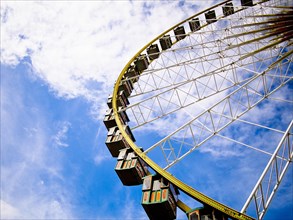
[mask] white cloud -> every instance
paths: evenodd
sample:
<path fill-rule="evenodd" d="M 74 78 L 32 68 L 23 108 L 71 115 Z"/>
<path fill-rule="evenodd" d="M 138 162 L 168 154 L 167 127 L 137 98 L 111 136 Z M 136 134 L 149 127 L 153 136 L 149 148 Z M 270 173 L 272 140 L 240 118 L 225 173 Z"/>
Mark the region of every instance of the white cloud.
<path fill-rule="evenodd" d="M 4 1 L 1 6 L 1 63 L 11 65 L 16 65 L 26 56 L 30 56 L 35 74 L 42 78 L 58 96 L 69 98 L 82 96 L 94 103 L 102 103 L 111 91 L 113 83 L 128 60 L 144 45 L 163 31 L 181 20 L 195 13 L 190 2 L 180 9 L 175 1 L 168 2 L 118 1 L 91 1 L 85 2 L 75 1 L 71 2 L 53 1 L 41 1 L 20 2 Z M 199 11 L 207 2 L 198 2 Z M 176 16 L 169 16 L 176 11 Z M 101 111 L 98 107 L 94 109 Z"/>
<path fill-rule="evenodd" d="M 147 216 L 142 206 L 138 210 L 137 207 L 138 201 L 136 200 L 140 199 L 141 192 L 139 188 L 139 196 L 135 196 L 134 198 L 133 191 L 137 190 L 138 189 L 133 189 L 127 188 L 125 193 L 126 193 L 123 204 L 121 204 L 122 208 L 121 217 L 121 219 L 130 219 L 128 220 L 135 219 L 147 219 L 146 216 Z"/>
<path fill-rule="evenodd" d="M 39 106 L 25 99 L 22 95 L 26 90 L 17 81 L 13 81 L 13 87 L 7 76 L 3 76 L 1 83 L 1 207 L 0 214 L 1 218 L 5 218 L 20 219 L 24 218 L 29 219 L 48 219 L 73 218 L 70 202 L 72 197 L 68 188 L 64 187 L 66 183 L 62 173 L 63 171 L 62 156 L 57 148 L 53 147 L 51 142 L 52 132 L 48 127 L 49 123 L 46 118 L 45 114 Z"/>
<path fill-rule="evenodd" d="M 66 143 L 65 142 L 67 138 L 67 133 L 71 125 L 71 123 L 66 121 L 64 122 L 60 122 L 58 128 L 59 129 L 56 135 L 54 135 L 52 139 L 53 139 L 54 143 L 58 146 L 64 147 L 68 147 L 68 144 Z"/>
<path fill-rule="evenodd" d="M 94 150 L 95 154 L 94 159 L 95 165 L 100 166 L 98 165 L 103 165 L 103 161 L 104 162 L 107 160 L 115 160 L 115 158 L 113 158 L 109 152 L 109 151 L 105 145 L 105 142 L 107 134 L 107 129 L 104 129 L 104 125 L 101 125 L 98 129 L 97 134 L 96 134 L 93 146 L 94 146 Z"/>
<path fill-rule="evenodd" d="M 1 218 L 6 219 L 17 219 L 21 217 L 21 213 L 19 212 L 17 208 L 14 207 L 10 204 L 9 204 L 2 200 L 0 200 L 1 214 Z"/>
<path fill-rule="evenodd" d="M 138 128 L 137 132 L 141 131 L 144 132 L 147 130 L 154 131 L 163 137 L 168 135 L 186 123 L 190 118 L 192 119 L 218 102 L 234 90 L 238 89 L 239 84 L 225 91 L 221 94 L 214 95 L 208 98 L 186 108 L 180 108 L 181 102 L 177 100 L 177 96 L 173 89 L 164 97 L 166 101 L 154 102 L 152 101 L 143 103 L 142 107 L 145 111 L 135 108 L 131 109 L 133 112 L 129 110 L 130 114 L 129 114 L 134 126 L 138 124 L 143 125 L 140 131 Z M 242 60 L 235 66 L 241 65 L 235 70 L 227 72 L 228 64 L 231 63 L 238 62 L 239 56 L 237 51 L 233 57 L 230 53 L 233 51 L 226 50 L 220 52 L 223 56 L 223 65 L 227 65 L 222 76 L 228 75 L 227 79 L 233 81 L 236 74 L 239 79 L 247 79 L 253 76 L 252 72 L 261 72 L 268 66 L 272 56 L 278 56 L 280 48 L 285 45 L 278 45 L 278 49 L 258 54 L 254 58 L 258 57 L 259 61 L 255 61 L 255 67 L 251 67 L 250 59 Z M 288 107 L 280 109 L 281 107 L 274 102 L 266 103 L 266 99 L 265 101 L 243 116 L 249 121 L 253 121 L 257 123 L 264 124 L 271 121 L 274 126 L 279 126 L 280 122 L 276 122 L 275 118 L 280 117 L 282 118 L 282 130 L 291 119 L 292 115 Z M 185 41 L 189 42 L 193 38 L 200 36 L 200 39 L 213 39 L 218 36 L 221 40 L 204 44 L 196 43 L 197 47 L 204 48 L 201 50 L 204 54 L 208 54 L 211 52 L 216 52 L 220 48 L 225 48 L 229 44 L 222 38 L 227 34 L 225 29 L 221 28 L 217 21 L 217 24 L 219 31 L 213 31 L 212 25 L 205 28 L 205 31 L 202 31 L 204 28 L 197 32 L 202 34 L 199 34 L 186 38 L 171 48 L 173 48 Z M 244 105 L 248 105 L 242 100 L 247 100 L 245 90 L 241 90 L 234 95 L 231 95 L 229 100 L 230 106 L 225 102 L 223 100 L 219 105 L 213 108 L 213 111 L 230 116 L 230 110 L 233 117 L 247 109 Z M 212 131 L 214 126 L 217 128 L 222 127 L 228 120 L 222 119 L 220 122 L 220 116 L 216 115 L 212 115 L 215 125 L 213 125 L 207 113 L 199 120 L 204 124 Z M 200 67 L 195 66 L 197 70 L 201 68 L 212 72 L 214 68 L 218 68 L 220 64 L 219 60 L 214 61 L 208 58 L 217 58 L 218 55 L 211 56 L 204 59 L 200 60 Z M 214 153 L 214 155 L 231 156 L 236 155 L 227 149 L 228 148 L 217 152 L 216 148 L 210 146 L 204 150 L 207 152 Z M 251 89 L 261 93 L 263 90 L 261 80 L 261 76 L 260 78 L 249 84 Z M 172 105 L 169 105 L 168 101 L 174 99 L 178 111 L 173 114 L 167 115 L 161 114 L 162 110 L 164 113 L 173 110 Z M 208 84 L 210 88 L 215 89 L 215 84 L 213 82 L 213 77 L 207 77 L 202 81 L 203 85 Z M 209 89 L 199 85 L 198 90 L 206 96 L 210 95 Z M 287 87 L 283 87 L 283 92 L 277 93 L 282 96 L 293 93 Z M 164 116 L 151 123 L 146 125 L 143 123 L 149 119 L 147 118 L 153 119 L 159 115 L 163 115 Z M 232 85 L 227 80 L 222 83 L 217 84 L 218 88 L 220 84 L 224 88 Z M 161 62 L 162 57 L 168 57 L 167 53 L 160 55 L 162 56 L 151 64 L 155 66 L 157 62 Z M 255 103 L 255 97 L 253 93 L 249 94 L 250 105 Z M 169 58 L 172 59 L 172 64 L 177 62 L 176 58 L 174 58 L 174 54 L 170 52 Z M 172 136 L 182 138 L 182 133 L 179 132 Z M 184 102 L 184 94 L 181 96 L 177 89 L 178 95 Z M 201 55 L 198 51 L 199 56 L 196 52 L 193 58 L 197 58 Z M 154 76 L 156 82 L 160 81 L 159 77 Z M 201 131 L 198 129 L 194 129 L 194 133 L 198 133 Z M 172 69 L 162 70 L 162 74 Z M 177 60 L 178 58 L 180 52 L 176 52 Z M 238 21 L 237 13 L 234 18 Z M 196 73 L 195 77 L 199 77 L 200 74 Z M 248 137 L 245 135 L 239 135 L 240 137 Z M 142 120 L 143 115 L 147 120 Z M 191 136 L 191 131 L 186 136 Z M 150 75 L 144 75 L 146 79 Z M 182 77 L 174 76 L 175 79 Z M 257 141 L 258 146 L 262 144 Z M 252 37 L 249 34 L 246 38 Z M 250 46 L 247 49 L 245 45 L 244 49 L 248 50 Z M 234 30 L 234 34 L 239 32 Z M 265 62 L 261 60 L 265 57 Z M 217 78 L 221 81 L 221 76 Z M 239 100 L 241 100 L 242 104 L 239 104 Z M 191 49 L 187 52 L 192 53 Z M 188 61 L 191 56 L 186 58 Z M 184 71 L 180 72 L 183 76 Z M 192 101 L 196 101 L 195 97 Z M 143 94 L 141 99 L 144 99 Z M 192 91 L 196 90 L 194 87 Z M 193 136 L 197 138 L 196 134 Z M 157 69 L 156 74 L 159 72 Z M 160 90 L 156 93 L 159 94 Z M 132 115 L 134 111 L 134 116 Z"/>
<path fill-rule="evenodd" d="M 30 56 L 34 73 L 50 86 L 53 92 L 60 97 L 71 98 L 82 96 L 93 103 L 95 114 L 99 117 L 103 116 L 107 94 L 112 92 L 112 85 L 125 64 L 140 48 L 167 28 L 205 7 L 212 2 L 202 1 L 197 1 L 198 7 L 193 9 L 188 1 L 180 10 L 176 1 L 165 2 L 119 1 L 108 2 L 92 1 L 86 2 L 40 1 L 36 2 L 4 1 L 1 5 L 1 63 L 9 65 L 16 65 L 26 56 Z M 6 121 L 1 121 L 1 127 L 7 126 L 5 130 L 1 130 L 5 136 L 5 143 L 0 145 L 6 147 L 4 152 L 7 158 L 16 158 L 10 167 L 6 167 L 4 162 L 1 176 L 6 185 L 3 185 L 3 202 L 1 199 L 1 212 L 3 206 L 7 216 L 21 214 L 30 218 L 36 216 L 47 218 L 72 218 L 68 193 L 61 186 L 63 179 L 59 172 L 62 168 L 58 162 L 59 155 L 54 154 L 54 158 L 48 158 L 47 144 L 51 136 L 45 128 L 44 122 L 38 125 L 30 124 L 24 128 L 28 138 L 20 138 L 15 140 L 15 131 L 19 131 L 17 120 L 21 117 L 12 118 L 9 110 L 14 107 L 10 107 L 1 112 Z M 55 135 L 55 143 L 60 146 L 66 146 L 66 136 L 69 126 L 66 122 Z M 40 170 L 58 181 L 53 185 L 47 184 L 48 179 L 37 176 Z M 177 125 L 172 121 L 169 127 L 162 120 L 156 128 L 161 129 L 164 125 L 168 131 L 176 129 Z M 105 158 L 103 152 L 99 152 L 95 159 L 96 164 L 100 164 Z M 210 153 L 217 155 L 224 153 L 214 148 L 209 148 Z M 178 122 L 187 115 L 183 113 L 176 118 Z M 1 97 L 4 105 L 12 100 Z M 252 116 L 260 116 L 264 112 L 258 111 Z M 128 210 L 123 216 L 128 217 L 135 216 L 132 214 L 127 214 Z M 15 189 L 19 189 L 20 195 L 15 196 Z M 271 113 L 267 107 L 266 112 L 276 116 L 275 112 Z M 45 194 L 51 195 L 43 199 L 39 199 Z M 231 156 L 229 151 L 225 150 L 226 155 Z M 13 142 L 13 148 L 7 149 Z M 40 194 L 34 193 L 36 188 Z M 15 106 L 22 106 L 21 102 Z M 17 96 L 15 101 L 20 101 Z M 39 117 L 37 121 L 43 121 Z M 55 191 L 54 195 L 49 193 Z M 36 209 L 38 213 L 33 213 Z M 209 104 L 215 101 L 211 100 Z"/>

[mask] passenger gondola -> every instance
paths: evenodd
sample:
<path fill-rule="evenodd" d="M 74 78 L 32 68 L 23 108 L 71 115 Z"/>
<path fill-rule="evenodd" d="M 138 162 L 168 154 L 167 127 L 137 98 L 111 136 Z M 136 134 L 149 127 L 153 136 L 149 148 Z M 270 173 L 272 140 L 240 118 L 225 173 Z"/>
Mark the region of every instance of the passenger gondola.
<path fill-rule="evenodd" d="M 177 196 L 179 192 L 176 187 L 165 179 L 157 175 L 153 176 L 154 175 L 149 175 L 143 178 L 142 197 L 142 205 L 146 212 L 148 216 L 151 220 L 163 219 L 167 220 L 176 219 L 176 204 L 178 199 Z"/>
<path fill-rule="evenodd" d="M 137 71 L 142 72 L 142 71 L 147 69 L 149 64 L 149 61 L 146 55 L 147 54 L 143 54 L 139 56 L 138 56 L 136 60 L 134 61 L 135 67 Z"/>
<path fill-rule="evenodd" d="M 180 26 L 174 29 L 174 31 L 175 37 L 177 41 L 184 39 L 186 36 L 184 26 Z"/>
<path fill-rule="evenodd" d="M 234 3 L 231 2 L 227 3 L 222 7 L 223 13 L 225 16 L 228 16 L 233 14 L 234 12 L 233 4 Z"/>
<path fill-rule="evenodd" d="M 121 90 L 123 91 L 119 91 L 118 93 L 117 100 L 117 106 L 120 107 L 120 106 L 125 107 L 128 105 L 129 105 L 129 101 L 126 95 L 125 91 Z M 109 95 L 107 102 L 107 104 L 110 109 L 113 108 L 112 105 L 112 99 L 113 99 L 112 95 Z"/>
<path fill-rule="evenodd" d="M 244 6 L 253 6 L 253 0 L 241 0 L 241 5 Z"/>
<path fill-rule="evenodd" d="M 118 157 L 119 153 L 120 150 L 125 148 L 129 147 L 129 146 L 125 139 L 122 135 L 118 127 L 113 127 L 109 129 L 107 136 L 106 142 L 105 142 L 110 152 L 113 157 Z M 125 125 L 123 126 L 125 131 L 129 136 L 134 143 L 135 141 L 135 139 L 129 127 L 130 126 Z"/>
<path fill-rule="evenodd" d="M 129 97 L 131 94 L 133 90 L 133 83 L 128 77 L 124 77 L 118 88 L 118 92 L 123 91 L 124 91 L 126 97 Z"/>
<path fill-rule="evenodd" d="M 195 32 L 195 31 L 200 29 L 200 23 L 199 18 L 193 18 L 193 19 L 189 21 L 189 26 L 191 31 L 194 32 Z"/>
<path fill-rule="evenodd" d="M 147 53 L 149 57 L 150 60 L 153 60 L 158 58 L 160 54 L 159 48 L 157 44 L 153 44 L 147 48 Z"/>
<path fill-rule="evenodd" d="M 170 48 L 171 48 L 172 44 L 171 38 L 170 35 L 166 35 L 164 36 L 159 40 L 162 50 L 166 50 Z"/>
<path fill-rule="evenodd" d="M 208 24 L 212 23 L 217 21 L 216 17 L 215 10 L 212 10 L 208 11 L 206 14 L 205 12 L 205 17 Z"/>
<path fill-rule="evenodd" d="M 128 69 L 125 74 L 125 77 L 128 77 L 133 83 L 137 82 L 139 77 L 139 73 L 136 69 L 134 65 L 131 65 Z"/>
<path fill-rule="evenodd" d="M 105 116 L 103 121 L 108 131 L 110 130 L 110 128 L 117 126 L 114 115 L 113 109 L 108 109 L 106 112 Z M 129 122 L 129 118 L 128 117 L 125 110 L 123 111 L 122 112 L 122 107 L 118 107 L 118 112 L 121 123 L 125 125 Z"/>
<path fill-rule="evenodd" d="M 142 178 L 146 176 L 148 173 L 148 171 L 146 163 L 142 160 L 135 154 L 131 148 L 123 148 L 125 149 L 121 149 L 117 159 L 117 163 L 115 169 L 115 170 L 123 184 L 129 186 L 142 184 L 143 183 L 143 179 Z"/>

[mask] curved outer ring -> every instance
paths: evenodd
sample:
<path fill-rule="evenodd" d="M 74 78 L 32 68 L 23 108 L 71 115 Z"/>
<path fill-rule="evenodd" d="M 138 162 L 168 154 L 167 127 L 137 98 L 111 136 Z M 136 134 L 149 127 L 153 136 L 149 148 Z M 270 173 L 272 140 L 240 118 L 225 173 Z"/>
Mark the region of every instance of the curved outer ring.
<path fill-rule="evenodd" d="M 176 178 L 168 172 L 164 170 L 147 156 L 143 154 L 139 147 L 134 143 L 124 130 L 121 121 L 120 122 L 117 106 L 117 98 L 118 88 L 121 81 L 125 73 L 134 60 L 148 47 L 153 43 L 178 26 L 192 19 L 193 18 L 210 10 L 233 0 L 226 0 L 222 2 L 200 12 L 188 18 L 173 26 L 167 30 L 151 41 L 135 54 L 129 61 L 123 69 L 120 74 L 114 86 L 112 102 L 113 109 L 115 120 L 120 131 L 122 135 L 125 139 L 129 145 L 141 159 L 145 161 L 152 169 L 172 183 L 178 187 L 182 191 L 191 197 L 198 201 L 208 205 L 216 209 L 234 219 L 247 220 L 253 220 L 253 218 L 245 214 L 231 208 L 203 194 Z"/>

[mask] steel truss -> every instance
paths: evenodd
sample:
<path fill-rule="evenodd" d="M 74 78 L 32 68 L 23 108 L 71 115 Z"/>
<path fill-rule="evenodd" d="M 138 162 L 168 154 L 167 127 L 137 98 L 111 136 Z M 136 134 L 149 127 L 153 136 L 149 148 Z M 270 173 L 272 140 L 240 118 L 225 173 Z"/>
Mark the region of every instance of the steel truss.
<path fill-rule="evenodd" d="M 293 136 L 293 122 L 292 120 L 289 126 L 280 142 L 263 172 L 254 188 L 242 209 L 241 212 L 244 213 L 250 205 L 254 205 L 256 211 L 257 219 L 262 220 L 278 188 L 279 187 L 289 165 L 292 161 L 293 155 L 293 144 L 292 140 Z"/>
<path fill-rule="evenodd" d="M 252 77 L 262 72 L 265 65 L 271 60 L 278 56 L 279 52 L 283 47 L 282 43 L 287 40 L 281 37 L 277 38 L 272 42 L 271 34 L 262 35 L 264 30 L 260 31 L 255 27 L 260 24 L 253 18 L 254 25 L 246 27 L 246 23 L 236 28 L 244 32 L 237 35 L 230 31 L 233 27 L 233 20 L 239 20 L 241 15 L 237 15 L 234 19 L 230 19 L 231 25 L 224 29 L 218 29 L 209 26 L 210 30 L 206 30 L 187 35 L 186 41 L 191 43 L 191 47 L 184 44 L 177 43 L 174 49 L 161 52 L 160 60 L 152 63 L 151 67 L 142 74 L 136 86 L 132 104 L 121 111 L 127 110 L 134 120 L 132 122 L 132 129 L 134 129 L 176 112 L 181 109 L 187 107 L 221 92 L 229 90 L 245 83 Z M 224 36 L 224 38 L 208 42 L 205 41 L 211 33 L 214 39 L 219 36 Z M 244 36 L 253 31 L 253 40 L 245 40 Z M 244 70 L 251 74 L 242 74 Z M 260 10 L 255 9 L 254 14 Z M 204 62 L 206 66 L 201 66 Z M 262 20 L 264 19 L 265 15 L 263 15 Z M 260 41 L 261 38 L 265 42 Z M 285 46 L 290 47 L 290 44 Z"/>
<path fill-rule="evenodd" d="M 209 140 L 237 119 L 249 111 L 291 80 L 293 76 L 290 64 L 292 60 L 292 49 L 284 54 L 283 48 L 292 48 L 291 43 L 283 44 L 289 39 L 281 37 L 276 38 L 274 32 L 280 28 L 273 25 L 259 30 L 260 23 L 271 24 L 272 20 L 266 20 L 268 15 L 272 14 L 272 6 L 265 15 L 260 6 L 248 13 L 244 9 L 243 13 L 252 20 L 244 21 L 239 25 L 239 21 L 235 27 L 234 23 L 244 14 L 238 14 L 234 18 L 230 19 L 226 29 L 217 29 L 212 26 L 207 30 L 188 35 L 187 42 L 194 43 L 187 47 L 185 43 L 180 44 L 170 51 L 165 51 L 161 53 L 162 60 L 166 59 L 170 61 L 169 65 L 162 65 L 158 68 L 159 61 L 141 75 L 139 82 L 155 85 L 155 87 L 142 89 L 143 85 L 138 83 L 138 92 L 133 96 L 138 96 L 142 93 L 153 93 L 136 102 L 121 111 L 127 110 L 133 119 L 132 124 L 134 129 L 144 126 L 166 116 L 174 114 L 178 111 L 222 92 L 227 92 L 225 96 L 211 108 L 207 108 L 200 106 L 204 111 L 197 116 L 191 115 L 192 119 L 164 138 L 144 151 L 145 155 L 157 147 L 161 149 L 167 164 L 165 169 L 169 168 Z M 162 89 L 156 82 L 165 77 L 166 70 L 170 72 L 174 67 L 179 71 L 170 78 L 170 83 Z M 203 67 L 197 71 L 194 78 L 183 66 L 190 65 L 208 63 L 208 69 Z M 193 51 L 202 50 L 202 54 L 196 54 L 195 58 L 191 59 L 192 48 L 197 48 Z M 206 34 L 214 36 L 217 40 L 205 42 Z M 240 28 L 241 33 L 236 34 L 229 29 Z M 274 59 L 278 59 L 267 67 L 268 63 Z M 197 66 L 190 68 L 195 72 Z M 201 39 L 194 42 L 195 37 Z M 170 58 L 165 54 L 171 53 Z M 144 76 L 148 79 L 144 81 Z M 161 70 L 164 70 L 162 75 Z"/>
<path fill-rule="evenodd" d="M 293 78 L 292 56 L 293 52 L 292 7 L 282 0 L 259 1 L 252 7 L 235 7 L 235 14 L 228 16 L 221 14 L 217 16 L 217 22 L 209 24 L 204 17 L 204 13 L 231 1 L 227 0 L 196 15 L 201 23 L 201 29 L 194 32 L 188 32 L 183 40 L 177 41 L 172 30 L 182 24 L 187 29 L 187 21 L 192 17 L 169 29 L 152 41 L 137 53 L 128 63 L 122 71 L 114 87 L 112 104 L 116 123 L 122 135 L 128 144 L 140 158 L 146 162 L 153 170 L 174 184 L 183 192 L 206 205 L 212 207 L 234 219 L 253 219 L 244 213 L 253 201 L 255 205 L 258 219 L 262 219 L 274 194 L 278 187 L 293 156 L 292 141 L 292 122 L 286 132 L 254 122 L 247 121 L 245 117 L 255 108 L 261 105 L 267 100 L 284 101 L 290 104 L 293 101 L 271 96 L 289 83 Z M 272 157 L 264 172 L 240 213 L 210 198 L 177 179 L 167 170 L 216 136 L 219 137 L 232 142 L 252 149 Z M 278 133 L 284 133 L 284 136 L 275 152 L 271 153 L 226 136 L 221 133 L 235 122 L 246 123 Z M 127 113 L 130 119 L 129 126 L 136 131 L 152 129 L 164 122 L 165 119 L 177 121 L 172 132 L 167 129 L 167 135 L 151 146 L 144 146 L 144 152 L 133 142 L 123 128 L 119 115 L 119 111 Z M 160 51 L 158 59 L 150 61 L 148 68 L 136 76 L 125 78 L 125 73 L 139 55 L 146 53 L 147 47 L 154 43 L 165 34 L 169 34 L 174 44 L 170 49 Z M 122 81 L 135 81 L 134 89 L 129 97 L 131 105 L 117 109 L 118 87 Z M 149 157 L 154 150 L 160 151 L 164 159 L 165 164 L 158 164 Z M 187 208 L 180 200 L 177 206 Z M 186 119 L 178 122 L 179 117 Z M 264 186 L 267 180 L 269 185 Z M 216 101 L 209 103 L 211 99 Z"/>
<path fill-rule="evenodd" d="M 211 107 L 207 109 L 202 113 L 163 139 L 146 150 L 145 151 L 146 154 L 155 148 L 159 147 L 162 150 L 167 162 L 166 170 L 181 160 L 197 148 L 206 142 L 243 115 L 256 106 L 291 80 L 293 79 L 293 75 L 292 71 L 289 71 L 291 65 L 285 65 L 289 62 L 282 63 L 286 66 L 284 73 L 283 68 L 275 67 L 275 65 L 280 65 L 281 60 L 285 59 L 289 56 L 293 54 L 293 51 L 290 51 L 268 68 L 267 71 L 255 76 L 246 83 Z M 278 75 L 283 76 L 290 76 L 290 78 L 283 77 L 279 78 L 282 80 L 275 80 L 279 82 L 277 86 L 274 82 L 275 87 L 268 85 L 267 81 L 266 72 L 279 69 Z M 188 149 L 187 151 L 183 152 L 183 149 Z"/>

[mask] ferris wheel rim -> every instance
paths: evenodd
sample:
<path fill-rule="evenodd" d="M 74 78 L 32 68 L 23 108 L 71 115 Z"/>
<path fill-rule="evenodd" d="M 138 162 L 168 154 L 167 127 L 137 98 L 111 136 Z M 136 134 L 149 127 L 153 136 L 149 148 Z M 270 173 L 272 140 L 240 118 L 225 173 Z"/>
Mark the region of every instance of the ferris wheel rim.
<path fill-rule="evenodd" d="M 147 44 L 134 55 L 125 66 L 119 75 L 114 87 L 112 98 L 112 104 L 114 115 L 115 120 L 118 128 L 128 144 L 140 158 L 144 161 L 155 171 L 162 176 L 175 185 L 181 190 L 191 197 L 220 211 L 221 211 L 231 217 L 238 219 L 253 219 L 253 218 L 245 214 L 231 208 L 201 193 L 170 174 L 170 173 L 163 169 L 146 155 L 142 153 L 141 149 L 134 143 L 125 131 L 119 117 L 117 105 L 117 100 L 118 88 L 121 81 L 127 70 L 136 58 L 151 45 L 167 33 L 182 24 L 197 16 L 206 12 L 214 8 L 222 5 L 228 2 L 230 2 L 233 0 L 226 0 L 222 2 L 200 12 L 182 21 L 165 31 Z M 256 5 L 267 1 L 269 0 L 264 0 L 253 5 Z"/>

